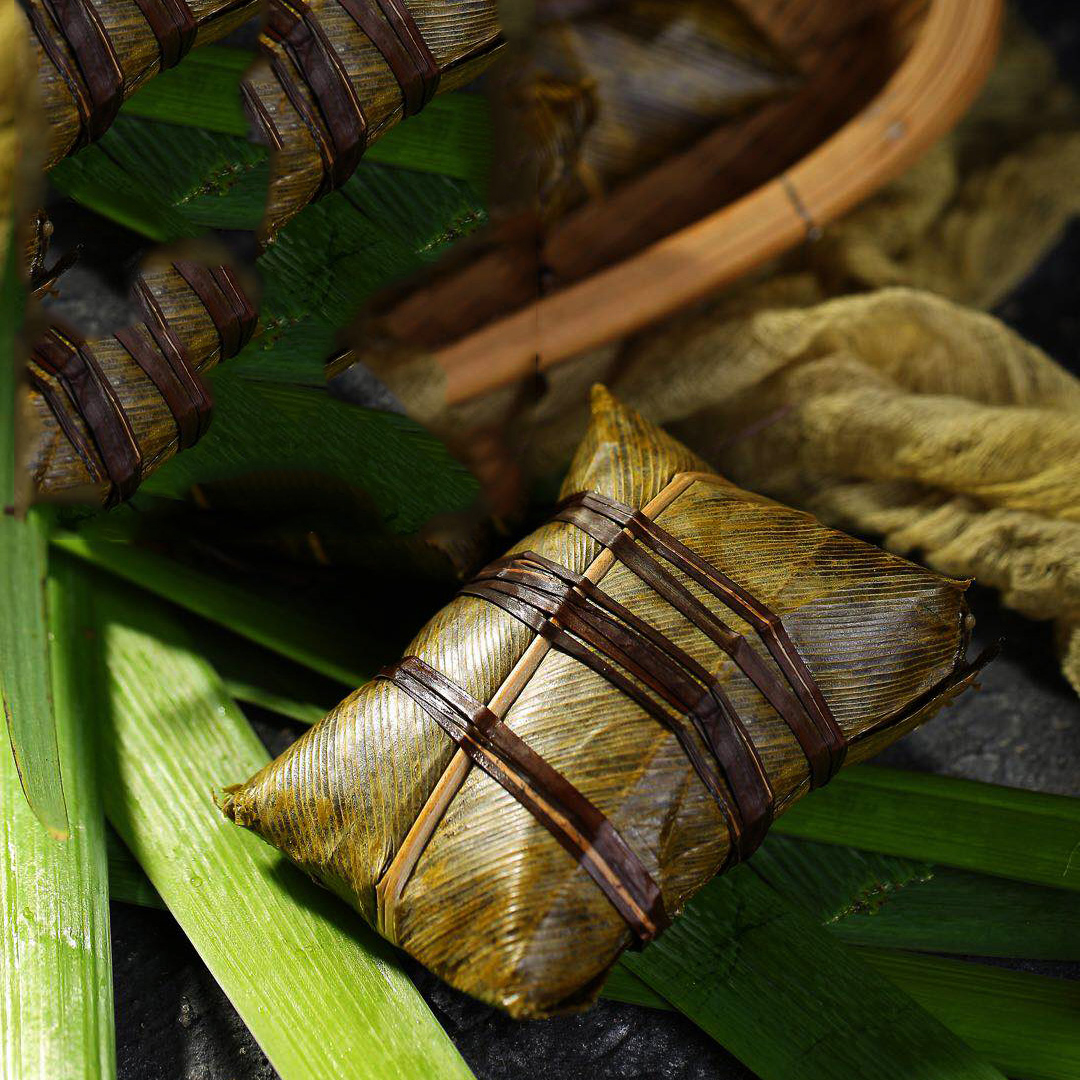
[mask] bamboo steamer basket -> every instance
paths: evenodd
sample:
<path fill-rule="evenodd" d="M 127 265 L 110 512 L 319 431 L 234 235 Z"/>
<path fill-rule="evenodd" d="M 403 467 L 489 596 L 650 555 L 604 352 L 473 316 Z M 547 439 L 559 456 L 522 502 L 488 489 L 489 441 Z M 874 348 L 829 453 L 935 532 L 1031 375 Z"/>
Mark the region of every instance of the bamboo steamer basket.
<path fill-rule="evenodd" d="M 434 359 L 446 372 L 447 404 L 460 404 L 533 376 L 586 351 L 620 339 L 703 298 L 799 244 L 814 241 L 828 225 L 911 165 L 956 123 L 977 94 L 991 67 L 1000 34 L 1003 0 L 851 0 L 838 6 L 807 0 L 759 0 L 746 8 L 763 30 L 798 58 L 804 70 L 829 85 L 857 75 L 859 45 L 847 31 L 873 17 L 875 28 L 886 33 L 895 61 L 877 93 L 804 155 L 753 190 L 612 263 L 434 350 Z M 723 152 L 736 163 L 739 151 L 788 139 L 801 109 L 814 108 L 813 96 L 747 120 L 742 127 L 722 134 Z M 681 162 L 660 164 L 644 182 L 677 182 Z M 617 222 L 620 211 L 633 212 L 632 191 L 620 208 L 617 195 L 598 210 Z M 857 103 L 857 85 L 844 90 Z M 574 242 L 570 229 L 563 246 Z"/>

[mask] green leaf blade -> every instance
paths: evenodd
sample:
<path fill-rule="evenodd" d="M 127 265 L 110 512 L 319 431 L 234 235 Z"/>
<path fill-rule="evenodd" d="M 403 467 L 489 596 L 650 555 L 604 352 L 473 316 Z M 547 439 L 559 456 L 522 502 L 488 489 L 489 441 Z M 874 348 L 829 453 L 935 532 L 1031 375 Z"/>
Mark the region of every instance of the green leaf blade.
<path fill-rule="evenodd" d="M 25 297 L 17 265 L 20 248 L 13 240 L 7 249 L 0 286 L 0 458 L 0 688 L 0 701 L 14 763 L 28 804 L 45 828 L 56 837 L 67 836 L 68 820 L 60 767 L 55 718 L 49 677 L 48 620 L 46 590 L 48 521 L 43 512 L 32 508 L 24 519 L 15 516 L 17 463 L 15 409 L 18 372 L 25 359 L 16 352 L 24 316 Z"/>
<path fill-rule="evenodd" d="M 254 54 L 248 50 L 218 44 L 198 49 L 186 56 L 183 63 L 160 73 L 138 90 L 123 106 L 121 116 L 157 121 L 245 137 L 249 125 L 243 111 L 240 90 L 241 78 L 254 59 Z"/>
<path fill-rule="evenodd" d="M 320 890 L 259 839 L 227 821 L 214 806 L 210 791 L 224 780 L 245 778 L 268 761 L 268 756 L 209 668 L 164 613 L 151 610 L 144 600 L 112 594 L 107 601 L 103 631 L 110 672 L 110 721 L 103 756 L 107 811 L 112 822 L 284 1080 L 321 1080 L 335 1075 L 356 1078 L 468 1077 L 470 1072 L 385 946 L 330 895 Z"/>
<path fill-rule="evenodd" d="M 77 575 L 62 567 L 52 570 L 48 590 L 52 640 L 52 668 L 60 759 L 66 786 L 71 835 L 64 841 L 51 839 L 26 804 L 10 754 L 0 754 L 0 1045 L 0 1074 L 32 1080 L 105 1080 L 115 1074 L 107 870 L 101 798 L 94 767 L 97 759 L 90 689 L 97 670 L 86 640 L 87 597 Z"/>
<path fill-rule="evenodd" d="M 353 406 L 332 397 L 324 389 L 250 380 L 223 372 L 213 381 L 217 418 L 207 435 L 193 449 L 175 457 L 143 484 L 144 493 L 176 498 L 184 498 L 193 486 L 265 471 L 315 472 L 338 480 L 369 495 L 385 525 L 397 533 L 414 533 L 433 516 L 465 509 L 476 499 L 479 489 L 476 479 L 433 437 L 406 416 Z"/>
<path fill-rule="evenodd" d="M 747 867 L 740 867 L 708 884 L 689 905 L 686 914 L 640 954 L 625 954 L 620 962 L 704 1029 L 766 1080 L 808 1080 L 871 1076 L 884 1080 L 928 1076 L 941 1080 L 987 1080 L 1001 1075 L 918 1005 L 860 962 L 852 951 L 833 941 L 810 917 L 789 906 Z"/>
<path fill-rule="evenodd" d="M 85 538 L 77 533 L 57 532 L 53 537 L 53 544 L 70 554 L 226 628 L 341 683 L 356 687 L 369 677 L 355 665 L 356 657 L 365 653 L 361 642 L 343 640 L 333 629 L 275 601 L 137 546 Z"/>
<path fill-rule="evenodd" d="M 980 964 L 877 950 L 859 950 L 862 957 L 952 1029 L 962 1035 L 971 1046 L 1009 1075 L 1029 1080 L 1073 1080 L 1080 1075 L 1080 983 Z"/>
<path fill-rule="evenodd" d="M 872 766 L 848 769 L 810 799 L 803 800 L 777 820 L 774 830 L 785 835 L 905 857 L 919 858 L 961 869 L 1069 890 L 1080 890 L 1080 800 L 975 782 Z"/>
<path fill-rule="evenodd" d="M 852 944 L 974 956 L 1066 961 L 1080 959 L 1080 897 L 1073 891 L 1053 889 L 871 852 L 772 835 L 755 855 L 752 868 L 791 903 L 806 909 L 836 937 Z"/>

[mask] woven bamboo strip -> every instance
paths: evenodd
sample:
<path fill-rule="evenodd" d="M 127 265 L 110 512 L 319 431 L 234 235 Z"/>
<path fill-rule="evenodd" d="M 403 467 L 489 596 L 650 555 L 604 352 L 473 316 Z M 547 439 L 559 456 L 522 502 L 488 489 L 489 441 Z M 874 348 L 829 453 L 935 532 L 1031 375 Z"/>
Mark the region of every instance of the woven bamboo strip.
<path fill-rule="evenodd" d="M 1002 11 L 1000 0 L 934 0 L 918 38 L 906 59 L 871 104 L 841 130 L 783 174 L 738 201 L 605 270 L 492 323 L 433 354 L 447 374 L 447 401 L 452 404 L 469 400 L 610 341 L 617 340 L 701 298 L 802 241 L 908 166 L 955 122 L 983 82 L 995 52 Z"/>

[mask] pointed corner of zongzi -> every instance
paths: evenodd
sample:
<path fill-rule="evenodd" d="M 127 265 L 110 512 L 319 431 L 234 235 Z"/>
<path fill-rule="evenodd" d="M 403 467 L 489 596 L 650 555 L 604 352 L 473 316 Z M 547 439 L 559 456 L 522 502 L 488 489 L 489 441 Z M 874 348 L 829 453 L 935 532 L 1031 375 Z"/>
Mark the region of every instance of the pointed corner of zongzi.
<path fill-rule="evenodd" d="M 706 463 L 657 425 L 617 398 L 604 385 L 597 383 L 591 389 L 591 415 L 585 435 L 577 449 L 562 487 L 563 498 L 584 489 L 601 492 L 635 507 L 641 507 L 679 472 L 712 472 Z"/>

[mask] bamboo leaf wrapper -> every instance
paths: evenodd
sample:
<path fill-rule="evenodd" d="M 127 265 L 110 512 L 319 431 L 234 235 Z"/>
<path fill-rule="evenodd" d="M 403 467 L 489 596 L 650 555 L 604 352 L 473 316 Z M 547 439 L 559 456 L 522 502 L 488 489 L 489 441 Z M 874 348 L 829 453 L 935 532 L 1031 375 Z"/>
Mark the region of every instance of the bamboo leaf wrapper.
<path fill-rule="evenodd" d="M 244 82 L 244 95 L 249 114 L 274 152 L 265 232 L 270 238 L 307 203 L 342 185 L 352 175 L 366 146 L 403 118 L 419 112 L 435 94 L 459 87 L 479 74 L 493 58 L 502 43 L 496 0 L 360 0 L 271 0 L 266 31 L 261 39 L 262 55 Z"/>
<path fill-rule="evenodd" d="M 158 72 L 178 64 L 192 47 L 219 39 L 257 14 L 260 0 L 34 0 L 22 0 L 35 60 L 41 103 L 49 128 L 45 167 L 50 168 L 66 156 L 100 137 L 110 126 L 124 100 Z"/>
<path fill-rule="evenodd" d="M 572 463 L 557 516 L 484 571 L 414 639 L 403 662 L 349 697 L 279 758 L 224 798 L 225 814 L 259 833 L 359 910 L 370 923 L 451 984 L 519 1016 L 541 1016 L 586 1006 L 619 954 L 635 939 L 648 941 L 719 870 L 751 854 L 774 816 L 847 763 L 864 760 L 928 717 L 978 670 L 964 659 L 970 624 L 963 598 L 965 586 L 821 526 L 812 518 L 730 485 L 674 440 L 596 388 L 592 424 Z"/>
<path fill-rule="evenodd" d="M 45 497 L 79 497 L 111 506 L 132 496 L 142 479 L 178 451 L 195 444 L 210 424 L 214 400 L 200 377 L 217 363 L 240 352 L 254 331 L 258 316 L 234 275 L 226 266 L 207 268 L 189 261 L 180 260 L 145 273 L 136 284 L 136 295 L 146 321 L 90 343 L 65 328 L 53 325 L 34 345 L 29 362 L 28 425 L 30 432 L 26 458 L 35 486 Z"/>

